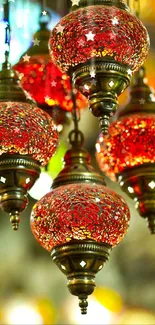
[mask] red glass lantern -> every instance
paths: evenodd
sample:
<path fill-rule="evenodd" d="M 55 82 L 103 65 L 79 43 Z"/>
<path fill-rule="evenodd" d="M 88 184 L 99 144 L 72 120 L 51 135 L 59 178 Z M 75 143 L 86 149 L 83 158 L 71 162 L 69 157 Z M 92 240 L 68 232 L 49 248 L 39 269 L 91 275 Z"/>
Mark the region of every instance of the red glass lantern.
<path fill-rule="evenodd" d="M 72 77 L 76 87 L 80 89 L 84 95 L 88 96 L 90 109 L 95 116 L 99 117 L 102 130 L 106 132 L 109 124 L 109 117 L 115 112 L 117 104 L 117 96 L 120 95 L 129 84 L 132 73 L 138 69 L 144 61 L 147 55 L 149 47 L 149 38 L 146 29 L 138 19 L 129 12 L 129 9 L 123 1 L 109 0 L 111 1 L 102 0 L 100 1 L 96 0 L 92 1 L 80 0 L 78 9 L 64 17 L 60 21 L 53 30 L 51 36 L 49 43 L 50 53 L 52 59 L 62 71 L 68 72 Z"/>
<path fill-rule="evenodd" d="M 44 167 L 48 162 L 54 153 L 56 149 L 58 142 L 58 135 L 53 121 L 48 114 L 44 112 L 40 109 L 34 105 L 26 103 L 16 102 L 1 102 L 0 105 L 0 155 L 5 154 L 10 154 L 31 155 L 32 158 L 37 161 Z"/>
<path fill-rule="evenodd" d="M 85 184 L 81 183 L 79 184 L 72 184 L 61 186 L 47 194 L 34 206 L 31 218 L 31 225 L 33 233 L 36 238 L 43 247 L 49 251 L 50 251 L 56 246 L 64 244 L 76 240 L 93 240 L 99 243 L 104 243 L 114 247 L 121 241 L 125 234 L 128 227 L 129 217 L 129 212 L 124 200 L 115 193 L 101 185 L 95 184 Z"/>
<path fill-rule="evenodd" d="M 43 110 L 47 111 L 49 115 L 51 115 L 57 125 L 63 125 L 69 123 L 69 116 L 68 112 L 71 112 L 73 108 L 73 104 L 71 92 L 71 82 L 69 76 L 61 72 L 55 64 L 51 60 L 49 56 L 48 46 L 48 42 L 50 35 L 50 31 L 46 27 L 47 23 L 40 23 L 40 29 L 34 34 L 33 39 L 33 44 L 21 58 L 19 62 L 13 68 L 20 73 L 21 79 L 21 84 L 23 88 L 27 91 Z M 83 109 L 88 107 L 88 102 L 85 96 L 76 90 L 75 89 L 76 97 L 76 104 L 78 109 Z M 38 41 L 37 45 L 34 43 Z"/>
<path fill-rule="evenodd" d="M 60 106 L 62 110 L 71 112 L 73 108 L 73 104 L 71 96 L 71 86 L 70 79 L 67 75 L 62 73 L 50 60 L 49 55 L 31 55 L 28 62 L 24 62 L 23 57 L 20 62 L 14 66 L 14 69 L 18 71 L 22 75 L 21 83 L 24 89 L 29 92 L 33 99 L 35 99 L 38 104 L 41 108 L 48 109 L 48 113 L 50 113 L 50 107 L 46 108 L 46 104 L 51 107 L 56 106 Z M 87 101 L 85 97 L 81 93 L 76 91 L 77 95 L 77 107 L 80 109 L 87 107 Z"/>
<path fill-rule="evenodd" d="M 40 165 L 45 166 L 48 162 L 55 151 L 58 143 L 58 134 L 53 121 L 50 116 L 35 105 L 27 96 L 19 84 L 19 80 L 13 70 L 12 71 L 10 65 L 7 61 L 3 64 L 3 68 L 0 74 L 0 206 L 5 212 L 10 213 L 12 225 L 14 230 L 18 230 L 19 218 L 19 213 L 24 210 L 28 203 L 27 194 L 39 176 L 40 172 Z"/>
<path fill-rule="evenodd" d="M 118 117 L 117 121 L 112 123 L 109 129 L 109 135 L 104 137 L 100 134 L 96 147 L 97 150 L 96 155 L 98 163 L 102 171 L 114 180 L 118 179 L 121 187 L 129 196 L 135 200 L 137 208 L 141 216 L 148 219 L 150 231 L 155 234 L 155 205 L 154 201 L 155 189 L 155 153 L 154 149 L 155 143 L 155 99 L 153 91 L 147 84 L 147 80 L 145 76 L 145 69 L 141 68 L 135 75 L 131 90 L 131 98 L 129 104 L 123 109 L 118 112 Z"/>
<path fill-rule="evenodd" d="M 67 277 L 68 281 L 68 287 L 71 293 L 79 297 L 82 314 L 86 314 L 87 310 L 87 296 L 93 292 L 95 284 L 95 275 L 101 269 L 108 258 L 110 249 L 118 244 L 122 239 L 126 233 L 129 223 L 130 216 L 128 207 L 123 199 L 117 194 L 106 188 L 104 180 L 93 168 L 90 163 L 90 156 L 85 150 L 79 147 L 78 143 L 73 141 L 73 148 L 66 153 L 65 158 L 65 167 L 56 178 L 53 183 L 51 192 L 47 194 L 34 206 L 31 216 L 31 227 L 33 235 L 41 245 L 50 252 L 53 260 Z"/>

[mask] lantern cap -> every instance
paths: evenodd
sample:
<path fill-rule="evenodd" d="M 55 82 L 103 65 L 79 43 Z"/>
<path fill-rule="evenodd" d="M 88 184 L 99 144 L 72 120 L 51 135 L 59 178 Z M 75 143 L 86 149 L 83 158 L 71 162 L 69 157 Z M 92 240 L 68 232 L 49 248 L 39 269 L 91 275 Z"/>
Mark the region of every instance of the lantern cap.
<path fill-rule="evenodd" d="M 91 5 L 98 5 L 113 6 L 117 7 L 121 9 L 123 9 L 127 11 L 130 11 L 130 9 L 127 4 L 126 4 L 124 0 L 80 0 L 78 7 L 78 8 L 81 7 L 85 7 Z M 77 9 L 77 6 L 76 7 Z"/>
<path fill-rule="evenodd" d="M 155 234 L 155 181 L 154 183 L 155 175 L 155 163 L 145 163 L 145 164 L 131 168 L 126 169 L 120 174 L 116 175 L 121 188 L 126 193 L 135 201 L 135 206 L 139 213 L 141 217 L 145 218 L 148 222 L 148 226 L 150 230 L 151 234 Z"/>
<path fill-rule="evenodd" d="M 6 101 L 21 102 L 26 103 L 35 104 L 35 102 L 25 90 L 21 87 L 20 82 L 20 74 L 16 72 L 11 68 L 11 64 L 8 62 L 4 62 L 2 65 L 2 69 L 0 72 L 0 102 L 8 102 Z"/>
<path fill-rule="evenodd" d="M 139 71 L 135 73 L 132 79 L 131 87 L 130 88 L 130 99 L 128 104 L 122 109 L 118 112 L 117 116 L 118 118 L 133 114 L 142 113 L 147 113 L 145 114 L 151 113 L 155 114 L 155 92 L 153 88 L 148 85 L 148 81 L 146 75 L 146 70 L 144 66 L 142 66 L 139 70 Z"/>
<path fill-rule="evenodd" d="M 87 305 L 88 307 L 87 297 L 94 291 L 95 285 L 95 278 L 96 274 L 100 271 L 107 260 L 108 260 L 111 248 L 111 246 L 107 244 L 103 244 L 97 243 L 92 240 L 81 240 L 77 241 L 73 241 L 65 245 L 61 245 L 56 247 L 52 250 L 51 255 L 53 260 L 64 274 L 67 276 L 68 281 L 67 285 L 70 292 L 74 295 L 79 297 L 79 305 L 82 314 L 87 314 Z"/>
<path fill-rule="evenodd" d="M 105 186 L 106 184 L 103 177 L 97 172 L 95 170 L 91 164 L 91 158 L 89 154 L 82 146 L 84 139 L 83 133 L 77 129 L 71 131 L 69 135 L 69 140 L 71 145 L 71 149 L 69 149 L 66 153 L 64 157 L 64 161 L 65 165 L 61 172 L 58 175 L 54 180 L 51 188 L 55 188 L 64 185 L 82 182 L 87 183 L 89 182 L 101 184 Z"/>

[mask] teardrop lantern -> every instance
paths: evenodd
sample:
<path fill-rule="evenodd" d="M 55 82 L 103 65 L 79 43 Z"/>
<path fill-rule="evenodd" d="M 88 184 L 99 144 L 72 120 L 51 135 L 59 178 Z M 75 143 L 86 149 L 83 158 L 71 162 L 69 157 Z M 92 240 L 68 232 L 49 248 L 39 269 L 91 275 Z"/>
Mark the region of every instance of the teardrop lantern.
<path fill-rule="evenodd" d="M 72 294 L 79 297 L 79 304 L 82 314 L 87 314 L 87 297 L 94 291 L 95 283 L 95 276 L 102 268 L 108 258 L 112 247 L 116 246 L 122 239 L 126 233 L 129 223 L 130 216 L 128 207 L 123 199 L 117 194 L 106 187 L 103 177 L 94 170 L 91 164 L 88 152 L 82 148 L 83 136 L 81 132 L 77 130 L 73 130 L 69 136 L 72 147 L 66 154 L 64 158 L 65 166 L 55 179 L 53 183 L 51 191 L 47 194 L 34 206 L 31 216 L 31 227 L 33 235 L 40 244 L 51 253 L 52 258 L 59 268 L 67 277 L 67 286 Z"/>
<path fill-rule="evenodd" d="M 135 205 L 139 212 L 140 216 L 148 220 L 148 225 L 152 234 L 155 234 L 155 149 L 155 100 L 154 91 L 147 83 L 145 68 L 141 67 L 139 71 L 134 76 L 130 94 L 131 96 L 129 103 L 126 107 L 118 112 L 117 121 L 112 123 L 109 129 L 109 135 L 105 137 L 100 136 L 96 145 L 97 152 L 96 154 L 97 160 L 102 171 L 106 173 L 111 178 L 115 180 L 117 179 L 122 189 L 135 201 Z"/>
<path fill-rule="evenodd" d="M 71 116 L 70 112 L 72 111 L 73 105 L 71 94 L 71 84 L 69 76 L 61 72 L 55 64 L 51 60 L 49 55 L 48 46 L 48 41 L 50 37 L 50 32 L 47 28 L 48 20 L 46 23 L 41 21 L 41 16 L 40 19 L 40 28 L 33 36 L 33 42 L 29 49 L 23 54 L 20 60 L 13 68 L 20 73 L 21 77 L 21 83 L 24 89 L 31 94 L 32 98 L 37 102 L 38 106 L 44 110 L 53 118 L 55 122 L 58 127 L 58 131 L 62 129 L 58 126 L 69 125 L 71 120 Z M 88 104 L 86 98 L 79 92 L 75 90 L 77 98 L 76 102 L 78 109 L 82 109 L 86 108 Z"/>
<path fill-rule="evenodd" d="M 55 151 L 58 143 L 58 133 L 51 117 L 36 106 L 33 102 L 28 99 L 28 94 L 25 93 L 19 84 L 20 82 L 16 74 L 11 68 L 11 67 L 7 60 L 3 65 L 2 71 L 0 73 L 0 207 L 10 215 L 13 229 L 17 231 L 19 222 L 19 214 L 24 210 L 28 203 L 27 194 L 39 176 L 40 172 L 40 165 L 45 166 L 48 162 Z"/>

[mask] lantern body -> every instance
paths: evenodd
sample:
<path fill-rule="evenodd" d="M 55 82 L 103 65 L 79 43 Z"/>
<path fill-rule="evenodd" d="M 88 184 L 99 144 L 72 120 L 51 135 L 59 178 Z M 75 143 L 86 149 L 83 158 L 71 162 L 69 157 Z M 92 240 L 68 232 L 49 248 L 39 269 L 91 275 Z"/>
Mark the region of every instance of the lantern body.
<path fill-rule="evenodd" d="M 53 29 L 49 43 L 50 52 L 52 59 L 62 71 L 67 71 L 71 68 L 74 69 L 77 65 L 82 64 L 91 59 L 103 59 L 107 62 L 117 62 L 121 64 L 126 65 L 133 71 L 137 70 L 143 63 L 147 55 L 149 47 L 149 38 L 146 29 L 138 19 L 127 11 L 114 6 L 98 5 L 93 5 L 82 8 L 70 13 L 66 16 L 62 18 L 57 26 Z"/>
<path fill-rule="evenodd" d="M 155 153 L 154 149 L 155 145 L 155 114 L 142 114 L 132 114 L 121 118 L 117 121 L 111 124 L 109 131 L 109 135 L 107 136 L 100 135 L 98 141 L 96 145 L 96 156 L 100 169 L 110 177 L 111 179 L 116 180 L 116 175 L 120 174 L 127 169 L 140 166 L 146 163 L 155 163 Z"/>
<path fill-rule="evenodd" d="M 60 106 L 62 110 L 68 111 L 72 111 L 73 105 L 71 94 L 71 87 L 70 78 L 66 74 L 62 74 L 62 72 L 51 62 L 48 54 L 41 55 L 31 55 L 29 61 L 24 62 L 23 58 L 13 68 L 18 71 L 22 75 L 21 83 L 24 89 L 31 94 L 32 98 L 34 98 L 39 105 L 43 108 L 47 105 L 52 106 Z M 81 109 L 87 107 L 87 100 L 81 93 L 76 91 L 77 98 L 76 103 L 78 108 Z"/>
<path fill-rule="evenodd" d="M 55 126 L 52 120 L 49 115 L 38 108 L 34 105 L 31 105 L 27 103 L 17 102 L 1 102 L 0 105 L 0 155 L 5 154 L 14 154 L 27 155 L 31 156 L 34 160 L 38 161 L 42 166 L 46 165 L 55 151 L 58 143 L 58 134 Z"/>
<path fill-rule="evenodd" d="M 34 235 L 38 242 L 46 249 L 50 251 L 55 247 L 67 243 L 76 241 L 91 240 L 113 246 L 117 245 L 123 238 L 127 230 L 130 216 L 128 208 L 123 199 L 117 194 L 108 189 L 104 185 L 78 183 L 76 184 L 70 184 L 58 187 L 46 195 L 34 206 L 31 217 L 31 228 Z"/>

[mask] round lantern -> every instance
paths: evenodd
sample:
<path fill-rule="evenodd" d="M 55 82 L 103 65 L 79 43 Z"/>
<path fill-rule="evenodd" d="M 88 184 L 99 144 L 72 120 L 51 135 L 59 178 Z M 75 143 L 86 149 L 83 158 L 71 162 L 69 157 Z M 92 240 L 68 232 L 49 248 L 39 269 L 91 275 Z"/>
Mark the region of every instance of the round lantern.
<path fill-rule="evenodd" d="M 21 58 L 19 62 L 13 68 L 20 73 L 21 79 L 21 83 L 24 89 L 31 94 L 32 98 L 36 101 L 38 105 L 50 115 L 51 115 L 57 125 L 69 124 L 70 117 L 69 112 L 71 112 L 73 108 L 72 93 L 71 88 L 71 84 L 69 76 L 61 72 L 58 68 L 51 60 L 49 56 L 48 47 L 48 42 L 50 35 L 50 31 L 46 27 L 46 23 L 41 23 L 40 29 L 34 34 L 33 39 L 33 44 Z M 78 109 L 84 108 L 88 106 L 87 99 L 79 92 L 75 90 L 76 94 L 76 104 Z M 58 131 L 60 131 L 60 127 L 58 127 Z"/>
<path fill-rule="evenodd" d="M 103 132 L 107 133 L 109 124 L 109 119 L 114 113 L 117 107 L 117 96 L 121 94 L 129 84 L 133 72 L 137 70 L 143 63 L 147 55 L 149 47 L 149 38 L 146 29 L 138 19 L 130 13 L 128 8 L 124 1 L 120 0 L 95 0 L 91 1 L 87 0 L 80 0 L 78 9 L 63 17 L 53 30 L 51 36 L 49 43 L 50 53 L 52 59 L 62 71 L 67 72 L 72 78 L 75 85 L 82 93 L 88 97 L 90 109 L 94 115 L 100 119 L 100 125 Z"/>
<path fill-rule="evenodd" d="M 86 314 L 87 310 L 87 296 L 93 292 L 95 285 L 95 275 L 101 269 L 108 258 L 111 248 L 119 243 L 124 236 L 127 230 L 130 216 L 128 208 L 124 200 L 117 194 L 106 188 L 104 180 L 93 168 L 90 163 L 90 157 L 88 153 L 77 144 L 65 154 L 65 167 L 56 178 L 53 183 L 51 192 L 47 194 L 34 206 L 31 216 L 31 225 L 32 231 L 35 237 L 40 244 L 51 253 L 53 260 L 67 277 L 68 281 L 67 285 L 71 293 L 79 297 L 80 301 L 79 305 L 81 309 L 82 314 Z"/>
<path fill-rule="evenodd" d="M 108 176 L 114 180 L 117 179 L 122 189 L 135 201 L 135 205 L 141 216 L 148 219 L 148 223 L 151 233 L 155 233 L 155 153 L 154 149 L 155 143 L 155 99 L 153 91 L 147 84 L 147 80 L 145 76 L 145 69 L 141 68 L 135 75 L 131 89 L 131 98 L 129 104 L 123 109 L 119 111 L 117 121 L 111 124 L 109 131 L 109 135 L 104 137 L 100 136 L 96 145 L 97 152 L 96 155 L 100 167 Z"/>
<path fill-rule="evenodd" d="M 37 107 L 33 102 L 28 100 L 26 96 L 27 96 L 19 85 L 19 80 L 13 70 L 11 70 L 9 63 L 3 63 L 3 68 L 0 74 L 0 207 L 6 212 L 10 214 L 14 231 L 18 229 L 19 217 L 19 213 L 24 210 L 28 202 L 27 197 L 27 191 L 29 191 L 40 174 L 40 165 L 45 166 L 48 162 L 55 151 L 58 143 L 58 135 L 53 121 L 49 115 Z"/>

